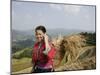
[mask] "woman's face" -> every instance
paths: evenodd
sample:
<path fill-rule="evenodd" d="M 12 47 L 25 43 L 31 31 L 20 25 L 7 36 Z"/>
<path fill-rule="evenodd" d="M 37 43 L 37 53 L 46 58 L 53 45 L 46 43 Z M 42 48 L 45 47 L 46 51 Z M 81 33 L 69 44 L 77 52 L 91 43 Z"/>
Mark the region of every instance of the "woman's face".
<path fill-rule="evenodd" d="M 43 30 L 36 30 L 35 35 L 38 42 L 41 42 L 43 40 L 44 34 L 42 31 Z"/>

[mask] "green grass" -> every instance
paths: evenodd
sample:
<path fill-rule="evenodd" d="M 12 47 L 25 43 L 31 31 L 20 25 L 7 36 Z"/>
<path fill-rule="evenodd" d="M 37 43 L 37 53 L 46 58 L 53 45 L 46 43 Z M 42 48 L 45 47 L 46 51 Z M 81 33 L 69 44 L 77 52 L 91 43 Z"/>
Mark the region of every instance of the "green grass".
<path fill-rule="evenodd" d="M 12 72 L 15 72 L 20 71 L 24 69 L 28 68 L 32 66 L 31 59 L 32 58 L 23 58 L 21 59 L 12 59 L 12 67 L 11 65 L 12 69 Z"/>
<path fill-rule="evenodd" d="M 32 48 L 24 48 L 24 49 L 17 52 L 13 54 L 12 53 L 13 58 L 18 59 L 20 59 L 24 57 L 28 57 L 31 58 L 32 56 Z"/>

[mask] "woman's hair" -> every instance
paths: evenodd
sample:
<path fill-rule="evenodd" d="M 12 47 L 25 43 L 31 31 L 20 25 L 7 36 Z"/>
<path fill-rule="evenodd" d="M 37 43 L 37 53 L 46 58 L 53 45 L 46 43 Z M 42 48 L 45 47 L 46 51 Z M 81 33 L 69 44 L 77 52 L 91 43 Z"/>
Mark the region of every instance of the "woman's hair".
<path fill-rule="evenodd" d="M 42 26 L 38 26 L 35 28 L 35 32 L 38 30 L 40 30 L 44 33 L 46 33 L 46 28 L 45 27 L 41 25 Z"/>

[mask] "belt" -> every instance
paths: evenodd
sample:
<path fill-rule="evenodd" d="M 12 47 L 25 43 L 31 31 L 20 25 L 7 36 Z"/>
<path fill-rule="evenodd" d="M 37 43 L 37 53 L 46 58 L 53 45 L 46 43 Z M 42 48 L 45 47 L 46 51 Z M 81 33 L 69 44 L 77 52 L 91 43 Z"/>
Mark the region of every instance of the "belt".
<path fill-rule="evenodd" d="M 42 67 L 37 65 L 36 66 L 37 68 L 42 69 L 52 69 L 53 68 L 52 65 Z"/>

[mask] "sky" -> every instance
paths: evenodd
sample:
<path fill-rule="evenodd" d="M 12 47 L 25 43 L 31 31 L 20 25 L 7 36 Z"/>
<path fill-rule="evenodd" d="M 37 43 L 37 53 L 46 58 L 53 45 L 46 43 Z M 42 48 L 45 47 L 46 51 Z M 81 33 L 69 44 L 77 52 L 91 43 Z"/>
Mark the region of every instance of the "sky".
<path fill-rule="evenodd" d="M 12 29 L 21 30 L 28 30 L 33 29 L 37 26 L 39 25 L 43 25 L 48 29 L 56 29 L 58 28 L 69 29 L 84 30 L 95 31 L 95 6 L 83 5 L 79 5 L 65 4 L 61 4 L 49 3 L 45 3 L 29 2 L 13 1 L 12 2 L 12 11 L 11 9 L 12 15 Z"/>

